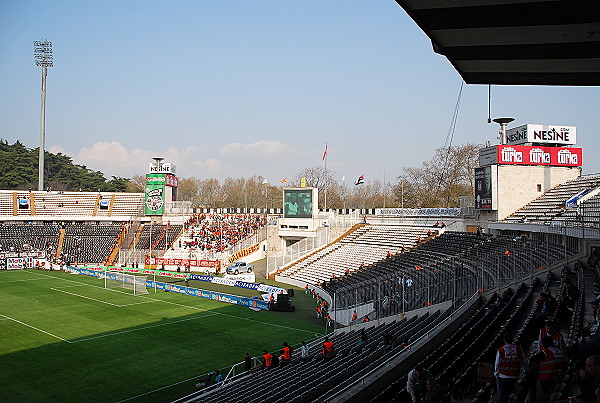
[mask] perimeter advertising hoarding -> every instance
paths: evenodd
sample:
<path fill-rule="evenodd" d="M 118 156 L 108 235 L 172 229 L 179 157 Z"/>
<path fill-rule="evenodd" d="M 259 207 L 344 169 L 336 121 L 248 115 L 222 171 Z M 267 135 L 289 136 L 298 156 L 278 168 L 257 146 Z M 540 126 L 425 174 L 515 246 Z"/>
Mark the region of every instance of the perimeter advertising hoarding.
<path fill-rule="evenodd" d="M 300 189 L 284 189 L 284 204 L 283 208 L 284 212 L 284 218 L 312 218 L 316 200 L 313 200 L 313 188 L 304 188 Z"/>
<path fill-rule="evenodd" d="M 549 125 L 531 124 L 527 124 L 511 129 L 507 129 L 507 144 L 515 145 L 529 143 L 542 143 L 560 145 L 572 145 L 576 144 L 576 127 L 572 126 Z"/>
<path fill-rule="evenodd" d="M 536 165 L 559 166 L 565 166 L 569 167 L 582 166 L 582 148 L 564 147 L 530 146 L 508 145 L 497 145 L 495 146 L 480 149 L 479 160 L 480 166 L 496 164 L 521 165 Z"/>
<path fill-rule="evenodd" d="M 490 166 L 475 168 L 475 208 L 478 210 L 497 210 L 497 199 L 496 194 L 497 190 L 494 178 L 497 172 L 497 166 L 492 165 Z"/>
<path fill-rule="evenodd" d="M 146 288 L 156 288 L 157 290 L 161 290 L 194 296 L 202 298 L 209 299 L 220 302 L 238 305 L 263 310 L 269 310 L 269 306 L 268 302 L 259 299 L 242 297 L 221 293 L 188 287 L 155 281 L 146 279 Z M 69 267 L 70 270 L 77 273 L 91 276 L 102 279 L 107 275 L 106 272 L 90 270 L 83 268 Z"/>
<path fill-rule="evenodd" d="M 165 195 L 165 174 L 146 174 L 145 199 L 145 215 L 164 215 Z"/>

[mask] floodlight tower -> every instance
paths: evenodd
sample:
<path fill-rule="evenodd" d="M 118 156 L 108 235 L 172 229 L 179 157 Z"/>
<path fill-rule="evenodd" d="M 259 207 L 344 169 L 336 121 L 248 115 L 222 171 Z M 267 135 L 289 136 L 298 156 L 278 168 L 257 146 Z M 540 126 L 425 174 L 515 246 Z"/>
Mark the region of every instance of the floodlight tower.
<path fill-rule="evenodd" d="M 493 121 L 499 124 L 501 128 L 500 135 L 501 144 L 507 144 L 506 128 L 508 123 L 514 121 L 514 118 L 497 118 L 493 120 Z"/>
<path fill-rule="evenodd" d="M 40 190 L 44 190 L 44 164 L 45 142 L 45 115 L 46 93 L 46 84 L 47 68 L 53 66 L 52 43 L 45 40 L 43 41 L 34 41 L 34 54 L 36 65 L 42 67 L 41 111 L 40 126 L 40 136 L 39 159 L 38 188 Z"/>

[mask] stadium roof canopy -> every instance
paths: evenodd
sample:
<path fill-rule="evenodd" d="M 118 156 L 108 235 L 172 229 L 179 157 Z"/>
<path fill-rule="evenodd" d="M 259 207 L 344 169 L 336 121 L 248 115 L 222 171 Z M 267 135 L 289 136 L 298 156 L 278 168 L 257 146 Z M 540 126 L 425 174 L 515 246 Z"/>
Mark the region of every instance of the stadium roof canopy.
<path fill-rule="evenodd" d="M 447 57 L 466 82 L 472 84 L 600 86 L 600 1 L 596 0 L 538 0 L 396 0 L 432 41 L 434 51 Z"/>

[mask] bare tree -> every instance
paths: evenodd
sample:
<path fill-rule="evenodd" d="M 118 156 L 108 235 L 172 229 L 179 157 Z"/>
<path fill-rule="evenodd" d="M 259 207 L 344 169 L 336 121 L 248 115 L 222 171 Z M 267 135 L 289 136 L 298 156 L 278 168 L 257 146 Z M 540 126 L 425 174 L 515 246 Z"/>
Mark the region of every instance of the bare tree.
<path fill-rule="evenodd" d="M 424 162 L 420 168 L 410 167 L 403 168 L 397 183 L 394 187 L 393 192 L 399 205 L 403 189 L 405 207 L 458 207 L 460 202 L 459 196 L 473 193 L 473 172 L 478 163 L 478 151 L 481 146 L 472 144 L 445 148 L 439 148 L 432 159 Z"/>
<path fill-rule="evenodd" d="M 301 183 L 301 178 L 306 178 L 307 186 L 318 188 L 319 194 L 319 207 L 322 208 L 325 206 L 325 192 L 327 189 L 328 208 L 335 208 L 329 203 L 330 189 L 335 191 L 336 185 L 336 180 L 335 182 L 336 173 L 328 170 L 326 171 L 322 165 L 309 168 L 305 168 L 297 174 L 292 182 L 292 186 L 296 186 L 299 187 Z"/>

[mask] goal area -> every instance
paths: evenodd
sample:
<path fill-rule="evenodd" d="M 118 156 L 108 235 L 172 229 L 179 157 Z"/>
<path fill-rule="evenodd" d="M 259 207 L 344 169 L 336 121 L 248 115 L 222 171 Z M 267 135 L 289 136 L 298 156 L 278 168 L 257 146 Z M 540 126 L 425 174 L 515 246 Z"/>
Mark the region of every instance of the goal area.
<path fill-rule="evenodd" d="M 127 274 L 116 272 L 105 272 L 104 275 L 105 284 L 104 287 L 106 289 L 121 288 L 132 290 L 134 295 L 143 294 L 148 294 L 146 287 L 146 280 L 147 276 L 139 276 Z"/>

